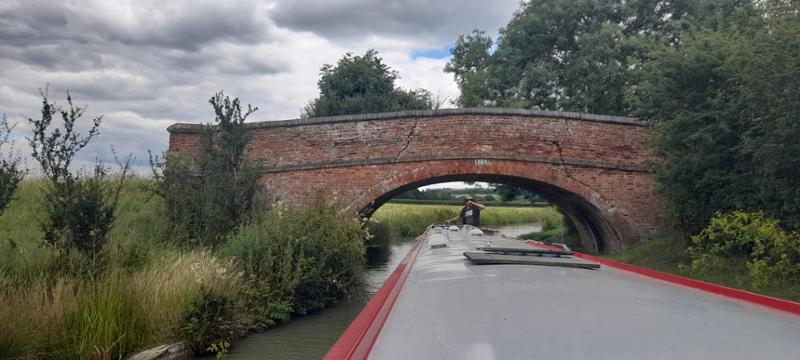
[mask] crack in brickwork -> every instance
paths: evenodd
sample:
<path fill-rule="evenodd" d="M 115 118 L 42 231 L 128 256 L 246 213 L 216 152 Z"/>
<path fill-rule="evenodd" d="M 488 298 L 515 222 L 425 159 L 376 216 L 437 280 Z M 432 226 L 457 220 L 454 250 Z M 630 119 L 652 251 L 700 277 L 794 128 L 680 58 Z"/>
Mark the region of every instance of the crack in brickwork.
<path fill-rule="evenodd" d="M 575 177 L 569 172 L 565 159 L 563 155 L 563 150 L 561 145 L 559 141 L 553 139 L 552 143 L 556 146 L 558 152 L 560 163 L 560 167 L 566 176 L 571 179 L 588 188 L 591 188 L 590 185 L 583 182 Z"/>
<path fill-rule="evenodd" d="M 418 125 L 418 119 L 415 118 L 410 130 L 406 137 L 404 146 L 399 150 L 395 156 L 395 161 L 396 161 L 401 157 L 402 153 L 406 151 L 410 145 L 411 142 L 414 134 Z"/>
<path fill-rule="evenodd" d="M 398 151 L 391 162 L 397 162 L 405 151 L 408 149 L 415 133 L 418 125 L 418 119 L 415 118 L 410 129 L 408 133 L 405 137 L 405 141 L 403 145 Z M 380 186 L 384 183 L 389 179 L 399 174 L 394 168 L 393 168 L 381 176 L 375 185 Z M 360 199 L 371 190 L 367 188 L 361 191 L 354 199 Z"/>

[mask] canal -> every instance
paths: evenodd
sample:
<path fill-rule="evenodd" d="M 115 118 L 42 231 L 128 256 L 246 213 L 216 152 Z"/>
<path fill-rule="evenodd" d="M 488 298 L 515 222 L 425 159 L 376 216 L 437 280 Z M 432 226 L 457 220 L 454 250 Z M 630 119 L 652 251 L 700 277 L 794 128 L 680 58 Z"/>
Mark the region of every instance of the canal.
<path fill-rule="evenodd" d="M 230 353 L 230 358 L 236 360 L 267 359 L 321 359 L 373 295 L 375 294 L 413 245 L 414 238 L 404 239 L 393 239 L 389 249 L 372 249 L 373 253 L 368 253 L 369 262 L 366 266 L 361 286 L 351 298 L 342 301 L 332 308 L 310 315 L 293 319 L 288 324 L 270 329 L 262 333 L 252 335 L 236 342 Z M 538 224 L 525 224 L 502 227 L 499 229 L 509 235 L 514 236 L 542 230 Z"/>

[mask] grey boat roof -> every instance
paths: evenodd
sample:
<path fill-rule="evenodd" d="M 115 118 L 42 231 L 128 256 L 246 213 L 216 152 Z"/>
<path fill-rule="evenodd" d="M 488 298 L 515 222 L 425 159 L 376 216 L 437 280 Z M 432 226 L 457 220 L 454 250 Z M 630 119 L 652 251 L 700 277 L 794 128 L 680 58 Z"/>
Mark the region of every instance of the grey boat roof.
<path fill-rule="evenodd" d="M 531 248 L 520 242 L 497 234 L 469 235 L 467 230 L 447 232 L 447 246 L 431 248 L 429 232 L 393 308 L 372 347 L 369 359 L 727 359 L 800 359 L 800 317 L 653 279 L 605 266 L 597 270 L 533 265 L 473 265 L 462 254 L 486 246 Z"/>

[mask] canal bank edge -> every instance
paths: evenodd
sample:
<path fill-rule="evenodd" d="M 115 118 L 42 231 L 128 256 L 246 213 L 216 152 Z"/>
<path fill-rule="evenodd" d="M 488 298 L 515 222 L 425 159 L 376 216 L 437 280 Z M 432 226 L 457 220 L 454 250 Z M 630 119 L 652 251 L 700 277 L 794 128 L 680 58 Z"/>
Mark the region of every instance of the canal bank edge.
<path fill-rule="evenodd" d="M 153 348 L 141 351 L 130 356 L 125 360 L 183 360 L 190 359 L 193 357 L 191 348 L 187 342 L 177 342 L 179 343 L 168 344 L 157 346 Z"/>

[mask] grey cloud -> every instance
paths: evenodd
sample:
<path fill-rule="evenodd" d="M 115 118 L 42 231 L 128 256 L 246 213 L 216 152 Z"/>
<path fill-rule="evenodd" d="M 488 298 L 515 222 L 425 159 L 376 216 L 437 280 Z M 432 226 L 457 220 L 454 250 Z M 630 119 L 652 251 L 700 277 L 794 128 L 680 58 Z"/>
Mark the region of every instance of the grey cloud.
<path fill-rule="evenodd" d="M 141 160 L 147 158 L 147 148 L 159 153 L 168 145 L 166 127 L 173 122 L 212 122 L 214 117 L 207 99 L 219 89 L 261 108 L 253 117 L 253 121 L 291 118 L 297 116 L 304 103 L 316 95 L 316 79 L 319 67 L 327 61 L 333 61 L 347 49 L 368 46 L 358 36 L 380 35 L 368 41 L 428 46 L 432 43 L 452 41 L 458 33 L 477 28 L 495 29 L 507 21 L 514 6 L 480 3 L 474 0 L 458 5 L 452 0 L 443 3 L 360 1 L 333 3 L 302 0 L 272 6 L 261 0 L 218 1 L 198 0 L 177 1 L 145 0 L 112 1 L 106 0 L 0 0 L 0 112 L 7 113 L 10 121 L 20 123 L 15 137 L 29 136 L 30 130 L 22 116 L 38 116 L 40 102 L 37 89 L 50 83 L 50 99 L 64 105 L 66 89 L 71 92 L 77 105 L 89 105 L 85 122 L 95 115 L 105 115 L 99 137 L 78 155 L 79 163 L 90 164 L 97 158 L 109 160 L 112 143 L 121 155 L 132 153 Z M 393 52 L 395 57 L 404 59 L 403 50 L 388 44 L 385 51 L 376 45 L 385 54 Z M 21 153 L 30 153 L 26 144 L 20 144 Z M 402 69 L 407 78 L 415 69 Z"/>
<path fill-rule="evenodd" d="M 150 1 L 131 2 L 127 7 L 123 3 L 97 0 L 78 3 L 62 1 L 11 1 L 0 6 L 0 37 L 7 43 L 24 46 L 32 42 L 60 40 L 71 40 L 82 43 L 100 41 L 115 41 L 130 45 L 150 45 L 195 51 L 210 43 L 217 41 L 228 41 L 246 43 L 258 43 L 269 39 L 269 24 L 265 15 L 264 5 L 255 0 L 233 2 L 191 1 L 172 2 Z"/>
<path fill-rule="evenodd" d="M 359 0 L 319 1 L 311 0 L 297 0 L 278 3 L 271 13 L 276 24 L 292 29 L 312 32 L 322 37 L 342 39 L 358 37 L 370 34 L 399 36 L 437 44 L 454 41 L 458 34 L 470 32 L 474 28 L 486 30 L 491 33 L 497 30 L 498 24 L 505 24 L 519 5 L 519 0 L 486 1 L 482 0 L 444 0 L 438 1 L 416 0 L 393 0 L 389 1 Z"/>
<path fill-rule="evenodd" d="M 62 6 L 58 4 L 48 5 L 46 3 L 33 1 L 27 2 L 17 1 L 19 2 L 10 1 L 0 5 L 0 38 L 2 44 L 17 45 L 23 46 L 41 39 L 51 39 L 55 38 L 62 39 L 66 37 L 64 30 L 68 22 L 67 17 Z"/>

